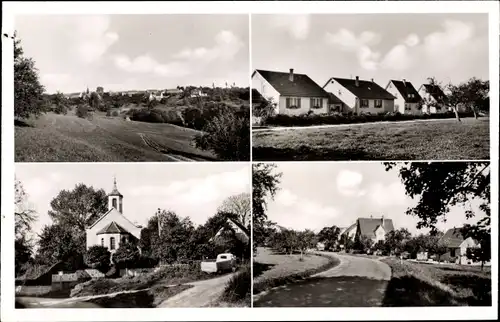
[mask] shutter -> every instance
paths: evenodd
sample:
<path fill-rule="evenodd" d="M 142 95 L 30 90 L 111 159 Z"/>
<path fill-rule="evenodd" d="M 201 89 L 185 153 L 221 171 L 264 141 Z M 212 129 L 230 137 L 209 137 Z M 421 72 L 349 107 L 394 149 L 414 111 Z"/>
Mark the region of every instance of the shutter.
<path fill-rule="evenodd" d="M 299 98 L 301 97 L 297 98 L 297 105 L 300 110 L 301 106 L 301 98 Z"/>
<path fill-rule="evenodd" d="M 290 99 L 288 96 L 286 99 L 286 108 L 290 108 Z"/>
<path fill-rule="evenodd" d="M 322 98 L 318 99 L 320 100 L 320 105 L 319 103 L 320 108 L 323 108 L 323 103 L 324 99 Z"/>

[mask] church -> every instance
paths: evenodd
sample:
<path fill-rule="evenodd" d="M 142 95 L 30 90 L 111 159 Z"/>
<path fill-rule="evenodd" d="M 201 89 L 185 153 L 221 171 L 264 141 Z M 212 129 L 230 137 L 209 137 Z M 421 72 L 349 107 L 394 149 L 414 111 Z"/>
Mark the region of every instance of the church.
<path fill-rule="evenodd" d="M 108 195 L 108 211 L 100 216 L 91 226 L 86 229 L 86 245 L 87 249 L 95 245 L 100 245 L 108 248 L 111 253 L 114 253 L 120 246 L 120 244 L 125 243 L 134 239 L 139 240 L 142 227 L 139 225 L 135 224 L 125 217 L 123 213 L 123 195 L 117 190 L 116 179 L 114 179 L 114 183 L 112 191 Z"/>

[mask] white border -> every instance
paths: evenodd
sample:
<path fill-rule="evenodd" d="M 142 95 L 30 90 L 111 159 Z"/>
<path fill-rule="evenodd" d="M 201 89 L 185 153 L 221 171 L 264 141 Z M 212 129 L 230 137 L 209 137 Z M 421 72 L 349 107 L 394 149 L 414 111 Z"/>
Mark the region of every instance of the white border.
<path fill-rule="evenodd" d="M 36 309 L 14 310 L 14 298 L 9 295 L 14 293 L 13 236 L 13 198 L 14 160 L 13 97 L 13 85 L 12 42 L 2 37 L 2 94 L 2 194 L 2 244 L 2 294 L 1 301 L 2 319 L 6 321 L 117 321 L 132 321 L 147 320 L 162 321 L 207 320 L 212 321 L 231 320 L 235 321 L 252 320 L 340 320 L 447 319 L 454 320 L 497 319 L 498 293 L 498 196 L 498 182 L 492 179 L 492 237 L 493 256 L 492 261 L 493 307 L 413 308 L 256 308 L 249 309 L 229 308 L 189 309 Z M 499 106 L 499 3 L 495 1 L 478 1 L 384 2 L 359 2 L 355 1 L 343 2 L 328 1 L 312 2 L 244 2 L 68 2 L 11 2 L 3 3 L 3 33 L 13 34 L 13 19 L 16 14 L 111 14 L 184 13 L 188 14 L 215 13 L 337 13 L 489 13 L 489 36 L 490 46 L 489 51 L 491 96 L 491 107 Z M 498 109 L 492 108 L 493 113 L 490 118 L 490 127 L 492 171 L 492 178 L 498 178 Z"/>

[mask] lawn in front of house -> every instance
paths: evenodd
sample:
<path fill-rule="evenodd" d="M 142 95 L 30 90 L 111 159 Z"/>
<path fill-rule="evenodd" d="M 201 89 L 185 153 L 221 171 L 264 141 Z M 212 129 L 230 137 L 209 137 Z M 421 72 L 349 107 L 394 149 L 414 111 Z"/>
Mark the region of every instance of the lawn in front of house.
<path fill-rule="evenodd" d="M 392 271 L 392 276 L 387 288 L 384 300 L 384 306 L 492 306 L 492 298 L 491 269 L 486 266 L 482 272 L 480 267 L 461 265 L 447 265 L 416 263 L 392 258 L 385 258 L 382 261 L 389 265 Z"/>
<path fill-rule="evenodd" d="M 398 122 L 374 124 L 356 124 L 317 129 L 311 128 L 300 128 L 287 130 L 261 131 L 253 133 L 253 160 L 260 161 L 341 160 L 450 160 L 482 160 L 489 159 L 489 117 L 483 117 L 478 119 L 470 118 L 464 118 L 461 123 L 453 119 L 406 122 Z"/>

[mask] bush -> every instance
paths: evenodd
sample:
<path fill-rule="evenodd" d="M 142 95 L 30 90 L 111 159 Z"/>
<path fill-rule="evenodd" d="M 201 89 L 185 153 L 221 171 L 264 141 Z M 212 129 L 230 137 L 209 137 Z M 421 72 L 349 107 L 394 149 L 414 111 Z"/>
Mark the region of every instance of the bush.
<path fill-rule="evenodd" d="M 89 248 L 85 253 L 84 258 L 86 265 L 92 268 L 97 269 L 102 272 L 106 272 L 109 268 L 110 264 L 110 259 L 111 255 L 109 251 L 106 247 L 98 245 L 94 245 Z"/>
<path fill-rule="evenodd" d="M 80 118 L 88 118 L 89 114 L 89 109 L 88 107 L 84 105 L 79 105 L 76 111 L 76 116 Z"/>
<path fill-rule="evenodd" d="M 440 119 L 455 118 L 455 114 L 452 112 L 448 112 L 440 114 L 422 114 L 418 115 L 404 114 L 397 112 L 388 112 L 390 113 L 353 115 L 347 114 L 305 114 L 297 116 L 280 114 L 267 117 L 264 121 L 266 125 L 283 126 L 300 126 L 323 125 L 350 124 L 370 122 L 389 121 L 399 121 L 423 119 Z M 474 113 L 470 112 L 458 113 L 462 117 L 472 117 Z"/>
<path fill-rule="evenodd" d="M 251 270 L 249 265 L 247 265 L 229 280 L 225 288 L 221 298 L 223 301 L 232 302 L 237 302 L 241 301 L 245 299 L 250 299 L 251 289 L 251 278 L 252 280 Z"/>
<path fill-rule="evenodd" d="M 140 255 L 139 250 L 135 244 L 131 243 L 127 243 L 119 245 L 120 246 L 113 255 L 112 259 L 115 264 L 118 268 L 136 268 L 139 261 Z"/>
<path fill-rule="evenodd" d="M 112 112 L 112 116 L 116 117 L 119 116 L 119 112 L 115 110 L 115 111 Z"/>
<path fill-rule="evenodd" d="M 61 114 L 66 115 L 68 111 L 68 109 L 65 105 L 61 104 L 57 104 L 59 105 L 56 105 L 53 111 L 57 114 Z"/>
<path fill-rule="evenodd" d="M 109 108 L 106 113 L 106 116 L 109 117 L 111 116 L 111 111 Z"/>
<path fill-rule="evenodd" d="M 209 121 L 203 130 L 205 133 L 195 137 L 195 145 L 199 148 L 212 151 L 220 158 L 224 160 L 243 161 L 250 159 L 250 124 L 249 113 L 243 111 L 242 113 L 220 113 Z"/>

